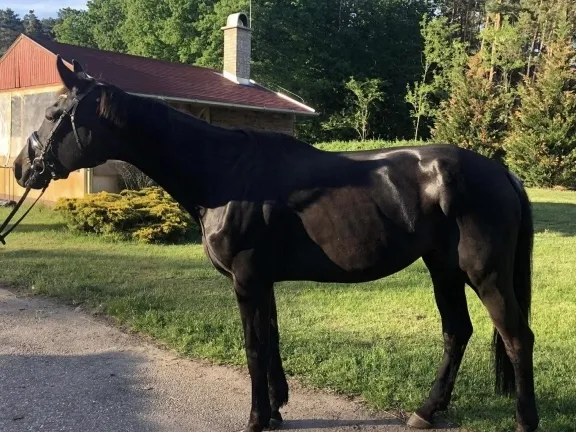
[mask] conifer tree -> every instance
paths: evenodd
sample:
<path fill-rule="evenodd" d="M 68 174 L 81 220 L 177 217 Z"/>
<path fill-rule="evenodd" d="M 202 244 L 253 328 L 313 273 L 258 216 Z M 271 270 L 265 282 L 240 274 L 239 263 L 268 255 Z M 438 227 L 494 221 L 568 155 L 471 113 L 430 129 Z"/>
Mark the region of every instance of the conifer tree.
<path fill-rule="evenodd" d="M 513 118 L 511 132 L 505 144 L 508 166 L 524 179 L 528 185 L 546 187 L 559 186 L 576 187 L 576 75 L 573 63 L 576 59 L 576 51 L 573 44 L 573 34 L 565 17 L 564 23 L 558 25 L 553 42 L 548 43 L 539 68 L 533 79 L 526 78 L 519 88 L 521 103 Z"/>

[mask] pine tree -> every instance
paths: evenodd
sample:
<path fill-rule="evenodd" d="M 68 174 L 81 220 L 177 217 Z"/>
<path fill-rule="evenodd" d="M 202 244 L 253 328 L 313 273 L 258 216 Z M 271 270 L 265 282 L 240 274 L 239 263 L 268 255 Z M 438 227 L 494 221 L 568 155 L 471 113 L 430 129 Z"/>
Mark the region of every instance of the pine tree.
<path fill-rule="evenodd" d="M 576 74 L 572 63 L 576 60 L 576 52 L 572 40 L 573 34 L 566 21 L 558 27 L 554 35 L 555 41 L 548 43 L 540 67 L 533 80 L 526 78 L 519 89 L 521 105 L 513 117 L 511 132 L 505 143 L 508 165 L 524 179 L 528 185 L 547 187 L 557 186 L 576 187 Z"/>
<path fill-rule="evenodd" d="M 0 9 L 0 57 L 5 52 L 24 29 L 22 22 L 16 13 L 12 9 L 9 8 L 5 9 Z"/>
<path fill-rule="evenodd" d="M 24 28 L 24 33 L 29 36 L 34 37 L 42 37 L 44 34 L 42 24 L 35 14 L 34 10 L 30 10 L 28 14 L 23 17 L 22 21 Z"/>
<path fill-rule="evenodd" d="M 449 143 L 472 150 L 501 162 L 504 155 L 502 145 L 508 126 L 509 114 L 513 101 L 512 94 L 505 92 L 501 86 L 494 86 L 489 83 L 490 70 L 485 68 L 480 53 L 471 57 L 466 71 L 460 72 L 455 72 L 452 81 L 452 92 L 450 98 L 442 103 L 435 127 L 433 131 L 433 140 L 437 142 Z"/>

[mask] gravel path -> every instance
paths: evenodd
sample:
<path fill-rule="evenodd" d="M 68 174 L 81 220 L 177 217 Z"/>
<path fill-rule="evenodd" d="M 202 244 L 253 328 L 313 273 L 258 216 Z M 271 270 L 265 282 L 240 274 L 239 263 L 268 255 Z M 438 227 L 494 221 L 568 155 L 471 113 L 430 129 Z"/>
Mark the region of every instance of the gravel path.
<path fill-rule="evenodd" d="M 61 432 L 141 432 L 154 431 L 231 432 L 240 430 L 245 425 L 249 407 L 249 383 L 247 374 L 228 367 L 217 367 L 186 359 L 135 336 L 127 334 L 84 312 L 39 297 L 22 297 L 0 288 L 0 432 Z M 293 386 L 290 402 L 282 411 L 286 421 L 282 430 L 306 432 L 367 431 L 401 432 L 410 430 L 399 420 L 391 416 L 372 416 L 357 403 L 325 393 L 307 391 Z"/>

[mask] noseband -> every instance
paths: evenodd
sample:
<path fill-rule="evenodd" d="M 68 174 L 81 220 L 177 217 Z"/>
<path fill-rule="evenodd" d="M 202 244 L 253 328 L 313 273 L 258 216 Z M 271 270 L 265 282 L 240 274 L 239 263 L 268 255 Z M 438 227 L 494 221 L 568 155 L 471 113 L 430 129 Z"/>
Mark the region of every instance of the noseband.
<path fill-rule="evenodd" d="M 44 193 L 48 186 L 51 180 L 56 180 L 65 178 L 69 175 L 69 171 L 64 173 L 65 169 L 56 156 L 54 152 L 54 138 L 65 117 L 69 116 L 72 128 L 78 146 L 82 151 L 83 147 L 77 131 L 75 123 L 75 114 L 81 100 L 91 92 L 98 85 L 95 83 L 91 83 L 81 96 L 75 96 L 69 107 L 63 111 L 59 118 L 54 122 L 55 124 L 47 138 L 45 143 L 41 142 L 36 130 L 30 137 L 30 144 L 35 151 L 40 149 L 40 155 L 34 158 L 31 165 L 32 173 L 26 183 L 26 190 L 22 196 L 0 228 L 0 243 L 6 244 L 5 239 L 27 215 Z M 50 173 L 50 178 L 45 185 L 36 199 L 28 209 L 9 229 L 3 232 L 6 227 L 12 219 L 27 197 L 35 180 L 46 172 Z"/>

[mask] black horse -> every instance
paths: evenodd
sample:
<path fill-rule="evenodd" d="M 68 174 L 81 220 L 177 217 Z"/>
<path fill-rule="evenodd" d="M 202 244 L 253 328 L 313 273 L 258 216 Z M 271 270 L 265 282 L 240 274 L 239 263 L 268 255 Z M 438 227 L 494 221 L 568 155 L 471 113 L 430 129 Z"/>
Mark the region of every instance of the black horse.
<path fill-rule="evenodd" d="M 342 153 L 325 152 L 283 134 L 219 128 L 157 101 L 130 95 L 110 84 L 91 78 L 76 61 L 72 72 L 58 56 L 57 67 L 65 88 L 56 102 L 46 110 L 45 119 L 18 156 L 13 167 L 19 185 L 39 189 L 79 168 L 93 167 L 109 159 L 127 161 L 151 177 L 187 209 L 201 227 L 204 250 L 215 267 L 232 281 L 241 316 L 253 399 L 246 432 L 258 432 L 281 425 L 280 409 L 288 400 L 288 388 L 279 351 L 279 334 L 273 286 L 277 281 L 298 280 L 350 283 L 370 281 L 398 272 L 421 257 L 430 271 L 444 336 L 444 356 L 428 398 L 407 423 L 418 428 L 431 427 L 434 413 L 447 408 L 464 352 L 473 331 L 465 296 L 466 283 L 475 291 L 487 309 L 495 326 L 494 345 L 497 392 L 517 395 L 517 431 L 536 431 L 539 423 L 534 394 L 533 357 L 534 336 L 529 326 L 533 232 L 531 205 L 520 181 L 503 167 L 478 154 L 454 146 L 440 145 Z"/>

